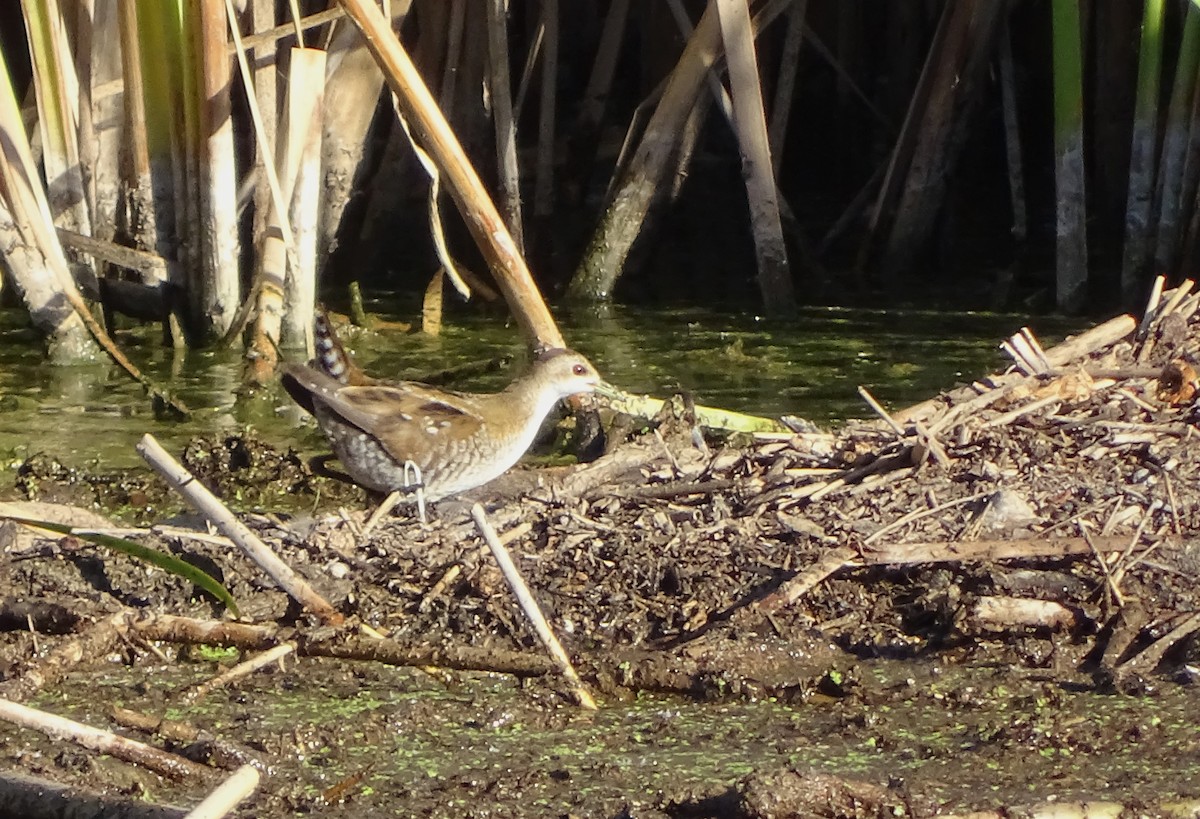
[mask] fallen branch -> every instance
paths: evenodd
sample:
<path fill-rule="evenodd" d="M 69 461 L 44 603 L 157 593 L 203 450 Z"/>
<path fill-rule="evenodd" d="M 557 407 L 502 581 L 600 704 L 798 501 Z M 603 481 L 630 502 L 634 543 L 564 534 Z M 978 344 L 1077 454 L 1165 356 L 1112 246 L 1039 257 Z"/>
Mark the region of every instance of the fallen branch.
<path fill-rule="evenodd" d="M 247 527 L 236 518 L 212 493 L 161 447 L 151 434 L 145 434 L 137 446 L 138 452 L 161 476 L 195 508 L 203 514 L 265 571 L 278 585 L 305 608 L 330 625 L 339 625 L 345 618 L 338 612 L 301 577 L 286 564 Z"/>
<path fill-rule="evenodd" d="M 905 565 L 919 563 L 992 561 L 1011 559 L 1052 558 L 1093 554 L 1093 547 L 1100 553 L 1121 553 L 1128 545 L 1128 538 L 1123 536 L 1093 537 L 1090 543 L 1082 537 L 1044 537 L 1022 539 L 932 542 L 916 542 L 878 546 L 864 549 L 860 557 L 863 565 Z"/>
<path fill-rule="evenodd" d="M 15 701 L 25 700 L 46 686 L 59 680 L 82 661 L 107 656 L 119 642 L 125 622 L 125 612 L 120 612 L 97 622 L 86 632 L 65 642 L 40 661 L 34 662 L 19 670 L 0 686 L 0 696 Z"/>
<path fill-rule="evenodd" d="M 191 689 L 185 695 L 186 701 L 194 701 L 202 698 L 214 689 L 222 687 L 273 663 L 280 661 L 285 657 L 295 651 L 295 645 L 291 643 L 282 643 L 257 655 L 249 660 L 238 664 L 223 673 L 204 682 Z"/>
<path fill-rule="evenodd" d="M 250 765 L 244 765 L 235 772 L 213 791 L 187 815 L 185 819 L 219 819 L 229 813 L 258 787 L 260 776 L 259 771 Z"/>
<path fill-rule="evenodd" d="M 206 778 L 212 771 L 187 759 L 136 741 L 59 716 L 25 706 L 6 699 L 0 699 L 0 717 L 21 726 L 39 731 L 56 740 L 68 740 L 94 751 L 143 767 L 174 780 Z"/>
<path fill-rule="evenodd" d="M 476 503 L 471 510 L 472 516 L 489 547 L 513 593 L 526 616 L 533 625 L 538 636 L 563 675 L 571 686 L 580 705 L 586 709 L 593 710 L 597 708 L 596 703 L 580 679 L 569 658 L 556 637 L 507 550 L 488 520 L 483 507 Z"/>
<path fill-rule="evenodd" d="M 129 612 L 129 628 L 144 639 L 191 644 L 206 644 L 262 651 L 287 641 L 295 642 L 297 657 L 322 657 L 379 662 L 395 666 L 432 667 L 511 674 L 520 677 L 542 676 L 553 671 L 553 664 L 542 656 L 493 648 L 466 646 L 405 645 L 392 639 L 378 639 L 337 634 L 314 637 L 269 625 L 250 625 L 198 619 L 164 614 L 136 616 Z"/>

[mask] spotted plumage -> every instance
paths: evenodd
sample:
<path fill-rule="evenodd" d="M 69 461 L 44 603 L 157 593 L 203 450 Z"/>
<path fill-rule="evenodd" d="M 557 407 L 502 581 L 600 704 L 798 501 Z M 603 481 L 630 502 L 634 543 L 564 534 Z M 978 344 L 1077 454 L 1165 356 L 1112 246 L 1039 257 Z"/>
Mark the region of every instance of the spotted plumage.
<path fill-rule="evenodd" d="M 482 485 L 508 470 L 530 446 L 543 420 L 557 402 L 568 395 L 593 392 L 602 382 L 594 367 L 580 354 L 564 349 L 540 350 L 529 372 L 495 394 L 477 394 L 446 391 L 414 382 L 386 382 L 366 376 L 345 351 L 323 312 L 316 319 L 316 358 L 307 365 L 287 364 L 281 380 L 291 397 L 316 417 L 347 473 L 359 484 L 384 493 L 405 488 L 405 462 L 410 461 L 420 469 L 427 499 L 432 501 Z"/>

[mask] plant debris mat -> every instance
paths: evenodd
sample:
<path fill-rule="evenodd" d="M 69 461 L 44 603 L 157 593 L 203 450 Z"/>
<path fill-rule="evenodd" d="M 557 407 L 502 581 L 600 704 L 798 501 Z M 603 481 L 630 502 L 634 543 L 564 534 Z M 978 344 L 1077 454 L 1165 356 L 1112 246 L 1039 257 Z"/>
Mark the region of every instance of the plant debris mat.
<path fill-rule="evenodd" d="M 290 642 L 296 657 L 222 692 L 222 702 L 245 698 L 240 723 L 268 771 L 322 747 L 347 748 L 337 726 L 304 736 L 272 724 L 276 745 L 254 729 L 255 712 L 271 696 L 318 684 L 349 703 L 365 690 L 389 692 L 386 722 L 354 734 L 360 744 L 411 730 L 456 737 L 447 721 L 497 732 L 514 720 L 550 731 L 578 725 L 569 690 L 526 623 L 467 510 L 482 502 L 587 687 L 610 709 L 668 697 L 647 725 L 603 724 L 598 747 L 624 733 L 661 731 L 680 702 L 793 709 L 823 703 L 823 717 L 772 714 L 770 725 L 810 723 L 826 735 L 871 735 L 882 703 L 917 696 L 938 711 L 952 701 L 969 711 L 1009 690 L 1069 715 L 1065 692 L 1184 696 L 1185 712 L 1197 671 L 1200 482 L 1197 478 L 1197 298 L 1186 285 L 1157 299 L 1140 324 L 1124 315 L 1045 351 L 1027 331 L 1006 341 L 1013 367 L 905 410 L 823 433 L 792 420 L 794 431 L 714 440 L 690 423 L 686 402 L 671 402 L 651 424 L 616 418 L 607 453 L 588 465 L 512 472 L 470 498 L 439 502 L 424 525 L 407 505 L 364 537 L 365 498 L 335 513 L 242 515 L 258 535 L 348 618 L 344 628 L 321 627 L 222 539 L 160 526 L 135 538 L 204 568 L 224 583 L 240 604 L 245 627 L 222 620 L 222 608 L 182 579 L 82 542 L 3 525 L 1 696 L 41 703 L 85 679 L 120 681 L 74 711 L 104 721 L 109 700 L 164 712 L 215 670 L 193 643 L 259 650 Z M 651 775 L 622 769 L 617 752 L 588 768 L 608 790 L 552 754 L 533 757 L 514 783 L 458 763 L 455 773 L 429 774 L 400 788 L 414 815 L 870 815 L 1004 805 L 1022 792 L 980 793 L 953 745 L 957 772 L 898 783 L 884 770 L 858 780 L 812 770 L 780 736 L 774 763 L 710 772 L 707 786 L 678 773 L 642 792 Z M 371 811 L 372 761 L 342 761 L 312 781 L 302 767 L 285 786 L 268 779 L 251 815 Z M 189 464 L 216 493 L 233 498 L 246 488 L 223 451 L 235 450 L 257 477 L 270 472 L 272 458 L 286 464 L 292 494 L 318 491 L 320 480 L 296 477 L 296 456 L 243 437 L 210 443 Z M 3 726 L 0 766 L 95 788 L 95 762 L 84 752 L 25 751 L 29 733 Z M 1200 797 L 1200 747 L 1193 719 L 1182 740 L 1158 743 L 1172 768 L 1162 799 Z M 1086 710 L 1049 733 L 1076 753 L 1105 743 L 1061 738 L 1097 717 Z M 1012 726 L 972 741 L 1006 743 L 1013 752 L 1046 749 Z M 397 686 L 440 690 L 449 698 L 419 707 L 389 700 Z M 1043 798 L 1090 792 L 1049 770 Z M 688 742 L 738 744 L 710 726 Z M 771 805 L 793 791 L 821 804 L 791 803 L 792 814 Z M 164 788 L 125 780 L 116 790 L 127 796 Z M 189 682 L 168 671 L 184 658 L 195 661 Z M 907 745 L 892 736 L 870 739 L 873 748 Z M 1148 730 L 1141 715 L 1117 731 Z M 113 660 L 143 672 L 121 676 Z M 953 685 L 949 669 L 973 669 Z M 37 517 L 19 504 L 3 511 Z M 154 667 L 173 682 L 156 686 Z"/>

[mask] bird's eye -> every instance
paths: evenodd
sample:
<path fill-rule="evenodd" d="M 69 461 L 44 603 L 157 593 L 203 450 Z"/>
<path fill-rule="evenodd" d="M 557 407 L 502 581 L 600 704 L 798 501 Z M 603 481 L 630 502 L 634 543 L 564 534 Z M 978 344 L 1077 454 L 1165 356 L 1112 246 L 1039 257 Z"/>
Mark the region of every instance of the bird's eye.
<path fill-rule="evenodd" d="M 582 376 L 586 374 L 587 368 L 581 363 L 576 363 L 572 369 L 573 374 L 578 376 Z"/>

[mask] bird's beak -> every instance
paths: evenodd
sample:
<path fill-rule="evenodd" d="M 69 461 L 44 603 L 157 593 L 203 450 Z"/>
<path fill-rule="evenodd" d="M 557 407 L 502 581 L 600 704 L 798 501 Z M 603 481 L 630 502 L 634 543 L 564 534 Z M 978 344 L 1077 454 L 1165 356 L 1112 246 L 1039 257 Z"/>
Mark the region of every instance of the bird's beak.
<path fill-rule="evenodd" d="M 605 381 L 601 380 L 597 384 L 595 388 L 595 393 L 603 397 L 611 399 L 618 399 L 624 394 L 623 391 Z"/>

